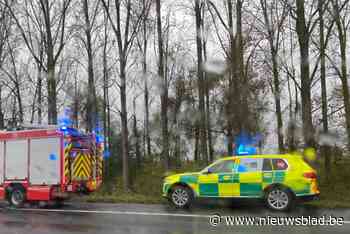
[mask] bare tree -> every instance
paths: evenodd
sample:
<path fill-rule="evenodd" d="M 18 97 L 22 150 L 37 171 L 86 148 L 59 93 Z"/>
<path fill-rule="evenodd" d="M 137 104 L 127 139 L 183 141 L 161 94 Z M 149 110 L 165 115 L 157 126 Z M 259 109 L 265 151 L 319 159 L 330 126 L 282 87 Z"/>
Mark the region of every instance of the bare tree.
<path fill-rule="evenodd" d="M 334 67 L 337 73 L 340 78 L 342 85 L 342 91 L 345 113 L 345 117 L 347 137 L 347 143 L 350 148 L 350 96 L 348 84 L 347 58 L 347 32 L 349 28 L 349 24 L 350 22 L 347 18 L 347 13 L 349 9 L 349 0 L 342 1 L 336 0 L 331 0 L 332 8 L 331 14 L 334 18 L 335 23 L 337 30 L 337 37 L 339 42 L 339 46 L 341 62 L 341 67 L 340 69 L 335 66 Z"/>
<path fill-rule="evenodd" d="M 142 25 L 140 34 L 141 34 L 137 41 L 138 47 L 142 53 L 142 70 L 144 81 L 144 125 L 145 150 L 145 154 L 150 157 L 152 153 L 151 147 L 150 126 L 150 99 L 148 69 L 147 55 L 148 56 L 149 37 L 152 29 L 150 23 L 149 15 L 152 3 L 152 0 L 142 0 L 142 7 L 145 13 L 142 21 Z"/>
<path fill-rule="evenodd" d="M 202 24 L 202 9 L 204 6 L 200 0 L 195 0 L 195 7 L 194 9 L 195 13 L 196 35 L 197 57 L 197 64 L 198 86 L 199 108 L 200 117 L 199 122 L 200 149 L 201 158 L 204 162 L 208 163 L 207 141 L 206 122 L 205 99 L 205 86 L 204 73 L 202 68 L 203 64 L 203 57 Z"/>
<path fill-rule="evenodd" d="M 225 112 L 227 125 L 223 127 L 227 138 L 227 148 L 228 154 L 234 154 L 233 144 L 235 136 L 242 132 L 248 132 L 252 130 L 250 118 L 251 119 L 248 102 L 249 92 L 249 85 L 248 76 L 245 72 L 244 60 L 244 56 L 242 24 L 242 13 L 243 1 L 239 0 L 235 1 L 235 9 L 232 0 L 226 0 L 227 8 L 227 24 L 224 20 L 219 10 L 212 1 L 208 1 L 208 8 L 213 20 L 216 31 L 216 33 L 229 65 L 228 74 L 228 84 L 224 94 Z M 228 37 L 228 49 L 224 43 L 224 39 L 220 36 L 216 18 L 218 18 Z M 236 22 L 234 22 L 234 14 L 235 16 Z"/>
<path fill-rule="evenodd" d="M 88 87 L 87 110 L 87 128 L 90 132 L 94 130 L 97 123 L 97 119 L 98 113 L 96 93 L 94 74 L 94 58 L 93 37 L 93 33 L 96 26 L 96 19 L 98 15 L 99 11 L 99 1 L 93 2 L 92 4 L 87 0 L 82 0 L 82 8 L 84 15 L 84 29 L 85 35 L 84 46 L 86 50 L 88 59 L 88 67 L 87 71 L 88 75 Z"/>
<path fill-rule="evenodd" d="M 329 129 L 328 128 L 328 117 L 327 113 L 328 109 L 327 90 L 326 75 L 326 48 L 324 28 L 324 18 L 325 6 L 328 5 L 324 3 L 324 0 L 318 0 L 319 27 L 319 33 L 320 37 L 319 41 L 320 49 L 320 61 L 321 65 L 320 72 L 321 87 L 322 109 L 322 121 L 324 134 L 328 134 Z M 329 180 L 330 176 L 330 150 L 329 146 L 322 146 L 321 152 L 323 157 L 325 158 L 325 165 L 326 179 Z"/>
<path fill-rule="evenodd" d="M 5 124 L 4 121 L 4 114 L 3 109 L 2 105 L 3 107 L 3 102 L 2 91 L 3 87 L 1 83 L 0 84 L 0 129 L 4 129 Z"/>
<path fill-rule="evenodd" d="M 55 76 L 55 71 L 57 62 L 63 50 L 67 40 L 66 29 L 67 24 L 66 19 L 71 0 L 66 0 L 60 1 L 56 0 L 50 3 L 46 0 L 31 1 L 25 0 L 24 5 L 15 5 L 11 3 L 13 1 L 5 0 L 5 4 L 19 29 L 25 43 L 32 56 L 38 63 L 42 63 L 42 62 L 33 42 L 34 38 L 36 38 L 35 33 L 44 33 L 44 41 L 46 60 L 46 65 L 41 64 L 47 74 L 48 109 L 48 124 L 57 124 L 57 89 L 56 91 L 57 82 Z M 39 31 L 36 25 L 41 25 L 43 24 L 44 32 Z M 31 21 L 27 22 L 29 18 Z"/>
<path fill-rule="evenodd" d="M 311 76 L 310 69 L 310 41 L 311 35 L 314 30 L 316 26 L 317 20 L 314 19 L 318 12 L 319 9 L 311 7 L 311 11 L 307 18 L 305 10 L 305 4 L 306 4 L 304 0 L 295 0 L 296 6 L 291 6 L 288 1 L 284 1 L 287 6 L 290 10 L 291 16 L 295 21 L 296 25 L 295 27 L 298 39 L 300 56 L 300 75 L 301 83 L 300 87 L 302 107 L 302 117 L 303 131 L 304 141 L 307 147 L 308 146 L 314 147 L 315 145 L 314 133 L 315 133 L 313 124 L 312 119 L 312 109 L 311 92 L 311 88 L 312 78 L 315 73 L 314 71 Z"/>
<path fill-rule="evenodd" d="M 3 63 L 7 56 L 7 45 L 11 27 L 12 23 L 10 19 L 8 11 L 6 7 L 1 4 L 0 5 L 0 69 L 4 68 L 3 67 Z M 0 129 L 3 129 L 5 125 L 4 119 L 3 104 L 2 92 L 3 88 L 3 84 L 4 83 L 0 82 Z"/>
<path fill-rule="evenodd" d="M 158 45 L 158 57 L 159 55 L 158 64 L 158 75 L 161 80 L 161 87 L 161 117 L 162 139 L 162 157 L 164 164 L 165 169 L 168 169 L 170 165 L 169 154 L 169 141 L 168 118 L 168 82 L 164 73 L 164 56 L 163 39 L 162 32 L 161 9 L 161 5 L 160 0 L 156 0 L 157 27 Z"/>
<path fill-rule="evenodd" d="M 110 2 L 105 0 L 101 0 L 105 11 L 107 15 L 115 37 L 117 42 L 118 51 L 119 59 L 119 70 L 120 82 L 119 86 L 121 107 L 120 115 L 121 119 L 122 131 L 122 147 L 123 169 L 123 182 L 124 190 L 126 191 L 130 190 L 131 184 L 130 185 L 129 166 L 129 158 L 128 119 L 127 104 L 126 87 L 127 75 L 126 71 L 128 60 L 128 56 L 140 26 L 143 15 L 143 11 L 141 14 L 137 15 L 135 20 L 131 20 L 132 14 L 132 5 L 131 0 L 127 0 L 124 6 L 121 1 L 117 0 L 115 1 L 114 5 L 110 5 Z M 114 8 L 115 16 L 112 12 L 112 6 Z M 123 8 L 125 14 L 120 14 Z M 125 16 L 125 21 L 122 22 L 122 17 Z"/>
<path fill-rule="evenodd" d="M 104 134 L 105 138 L 104 145 L 105 149 L 109 151 L 110 150 L 111 130 L 111 122 L 110 101 L 109 97 L 110 79 L 110 75 L 108 61 L 107 57 L 108 43 L 109 38 L 108 36 L 109 32 L 108 27 L 109 27 L 108 18 L 105 12 L 104 15 L 103 44 L 102 60 L 103 66 L 103 120 Z M 104 172 L 107 178 L 109 175 L 109 163 L 104 163 L 105 168 Z"/>
<path fill-rule="evenodd" d="M 8 52 L 9 56 L 8 62 L 9 64 L 7 69 L 3 68 L 1 68 L 1 70 L 5 75 L 8 79 L 8 88 L 9 86 L 12 94 L 13 94 L 14 102 L 13 107 L 14 105 L 13 112 L 13 124 L 15 125 L 22 124 L 24 120 L 24 113 L 22 93 L 22 87 L 23 83 L 24 83 L 22 79 L 23 75 L 22 75 L 19 67 L 17 58 L 18 56 L 18 49 L 15 47 L 18 46 L 18 43 L 13 43 L 11 46 L 9 41 L 7 41 Z M 18 109 L 17 109 L 16 105 L 18 105 Z M 17 119 L 17 115 L 18 117 L 18 122 Z"/>
<path fill-rule="evenodd" d="M 281 105 L 281 93 L 279 72 L 278 55 L 279 50 L 280 46 L 280 36 L 283 29 L 283 24 L 286 18 L 288 12 L 286 6 L 283 6 L 282 12 L 283 13 L 279 14 L 278 3 L 280 1 L 273 0 L 268 3 L 267 0 L 260 0 L 260 4 L 264 15 L 265 29 L 267 33 L 267 38 L 269 43 L 272 63 L 273 81 L 273 91 L 275 102 L 275 110 L 277 122 L 278 148 L 280 152 L 284 152 L 284 146 L 283 125 Z M 273 19 L 277 19 L 274 22 Z"/>

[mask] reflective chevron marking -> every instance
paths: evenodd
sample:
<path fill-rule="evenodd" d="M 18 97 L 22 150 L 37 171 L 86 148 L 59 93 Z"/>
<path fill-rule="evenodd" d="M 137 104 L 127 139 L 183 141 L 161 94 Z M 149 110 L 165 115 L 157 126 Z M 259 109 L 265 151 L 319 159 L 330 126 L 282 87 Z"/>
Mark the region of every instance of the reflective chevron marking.
<path fill-rule="evenodd" d="M 70 180 L 70 175 L 69 160 L 70 156 L 69 154 L 71 150 L 73 145 L 71 143 L 67 145 L 65 149 L 65 156 L 64 154 L 65 158 L 64 165 L 65 173 L 64 173 L 67 180 Z"/>
<path fill-rule="evenodd" d="M 86 178 L 91 176 L 92 173 L 91 168 L 92 163 L 90 158 L 92 157 L 88 154 L 84 153 L 78 153 L 74 161 L 74 169 L 73 173 L 74 177 L 82 178 Z"/>
<path fill-rule="evenodd" d="M 102 153 L 101 149 L 96 151 L 96 156 L 89 154 L 91 153 L 83 152 L 77 152 L 77 155 L 75 157 L 71 157 L 70 153 L 73 147 L 73 143 L 71 143 L 67 145 L 66 146 L 64 151 L 65 155 L 65 159 L 64 163 L 65 175 L 67 181 L 71 180 L 70 176 L 74 177 L 75 178 L 88 178 L 92 176 L 93 172 L 93 168 L 96 168 L 96 176 L 102 177 L 103 173 L 103 160 Z M 71 168 L 69 167 L 72 166 L 72 175 L 70 172 Z M 70 165 L 70 161 L 71 159 L 71 163 Z"/>
<path fill-rule="evenodd" d="M 103 174 L 103 159 L 100 155 L 98 158 L 97 156 L 98 164 L 98 168 L 97 166 L 98 170 L 97 169 L 98 172 L 98 176 L 102 176 Z"/>

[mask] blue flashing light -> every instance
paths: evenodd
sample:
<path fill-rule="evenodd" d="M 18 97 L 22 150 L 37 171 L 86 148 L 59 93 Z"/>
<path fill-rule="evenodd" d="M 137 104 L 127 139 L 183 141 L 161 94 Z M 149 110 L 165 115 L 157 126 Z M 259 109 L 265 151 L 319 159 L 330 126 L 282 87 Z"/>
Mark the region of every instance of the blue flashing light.
<path fill-rule="evenodd" d="M 252 155 L 257 154 L 257 151 L 256 146 L 262 139 L 262 138 L 261 134 L 257 134 L 254 136 L 249 135 L 243 132 L 237 136 L 235 141 L 236 147 L 236 155 Z"/>
<path fill-rule="evenodd" d="M 255 147 L 249 145 L 245 145 L 241 144 L 241 146 L 240 144 L 237 150 L 237 155 L 253 155 L 257 153 L 257 151 Z"/>
<path fill-rule="evenodd" d="M 103 143 L 104 141 L 104 136 L 102 135 L 96 134 L 96 143 Z"/>
<path fill-rule="evenodd" d="M 56 161 L 58 157 L 57 156 L 56 154 L 52 153 L 49 155 L 49 160 L 54 161 Z"/>
<path fill-rule="evenodd" d="M 110 151 L 107 149 L 106 149 L 103 154 L 103 157 L 106 159 L 110 157 Z"/>
<path fill-rule="evenodd" d="M 59 130 L 62 132 L 63 132 L 64 135 L 69 136 L 80 136 L 83 134 L 81 133 L 77 130 L 77 129 L 64 126 L 62 128 L 61 126 Z"/>
<path fill-rule="evenodd" d="M 248 155 L 249 154 L 247 150 L 246 151 L 246 147 L 242 144 L 240 145 L 239 146 L 237 152 L 238 155 Z"/>

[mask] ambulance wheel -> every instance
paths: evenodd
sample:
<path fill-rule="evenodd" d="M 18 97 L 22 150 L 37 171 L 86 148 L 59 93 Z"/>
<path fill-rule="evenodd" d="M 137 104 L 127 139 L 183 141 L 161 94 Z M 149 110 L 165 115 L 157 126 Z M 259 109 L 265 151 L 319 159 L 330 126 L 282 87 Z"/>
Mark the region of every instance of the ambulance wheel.
<path fill-rule="evenodd" d="M 25 191 L 21 186 L 14 186 L 13 188 L 12 186 L 12 191 L 10 191 L 9 195 L 8 200 L 11 206 L 17 208 L 22 207 L 26 200 Z"/>
<path fill-rule="evenodd" d="M 170 195 L 169 197 L 173 205 L 177 208 L 189 208 L 193 200 L 193 194 L 191 189 L 187 187 L 179 185 L 178 185 L 174 187 L 173 187 L 170 193 Z"/>
<path fill-rule="evenodd" d="M 289 189 L 282 187 L 278 186 L 270 188 L 266 191 L 265 196 L 265 202 L 268 208 L 278 211 L 285 211 L 290 210 L 294 203 L 294 197 L 292 193 Z"/>

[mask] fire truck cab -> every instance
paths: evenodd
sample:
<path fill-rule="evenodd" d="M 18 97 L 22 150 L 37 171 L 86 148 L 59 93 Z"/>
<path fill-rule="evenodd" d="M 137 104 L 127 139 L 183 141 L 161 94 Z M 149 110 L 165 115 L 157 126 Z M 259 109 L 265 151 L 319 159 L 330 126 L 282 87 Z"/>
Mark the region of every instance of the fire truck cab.
<path fill-rule="evenodd" d="M 13 207 L 20 207 L 26 202 L 60 202 L 70 197 L 71 193 L 89 193 L 94 191 L 102 184 L 103 166 L 103 145 L 95 134 L 86 134 L 72 128 L 63 127 L 59 129 L 43 129 L 12 131 L 4 131 L 0 132 L 0 200 L 7 200 Z"/>

